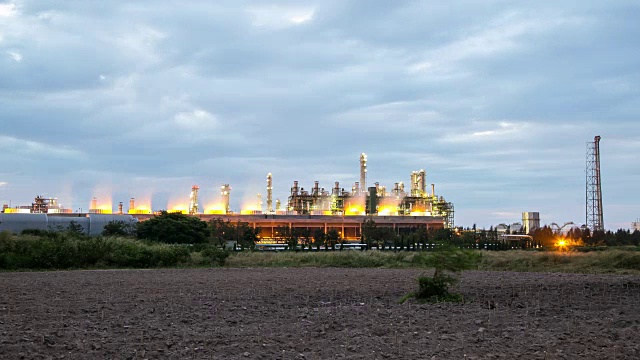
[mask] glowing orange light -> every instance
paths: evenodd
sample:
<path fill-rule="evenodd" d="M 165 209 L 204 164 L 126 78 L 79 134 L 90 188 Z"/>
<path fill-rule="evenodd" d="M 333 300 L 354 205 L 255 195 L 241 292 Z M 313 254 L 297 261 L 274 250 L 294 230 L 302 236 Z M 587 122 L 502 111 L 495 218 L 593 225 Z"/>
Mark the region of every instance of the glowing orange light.
<path fill-rule="evenodd" d="M 383 215 L 381 216 L 390 215 L 397 215 L 398 211 L 397 210 L 397 206 L 393 205 L 382 205 L 384 206 L 379 206 L 378 211 L 378 215 Z"/>
<path fill-rule="evenodd" d="M 363 205 L 355 204 L 357 205 L 352 205 L 348 206 L 345 212 L 345 215 L 365 215 L 365 210 Z"/>
<path fill-rule="evenodd" d="M 176 213 L 187 214 L 188 212 L 188 206 L 184 204 L 176 204 L 172 206 L 168 206 L 168 212 L 171 213 Z"/>

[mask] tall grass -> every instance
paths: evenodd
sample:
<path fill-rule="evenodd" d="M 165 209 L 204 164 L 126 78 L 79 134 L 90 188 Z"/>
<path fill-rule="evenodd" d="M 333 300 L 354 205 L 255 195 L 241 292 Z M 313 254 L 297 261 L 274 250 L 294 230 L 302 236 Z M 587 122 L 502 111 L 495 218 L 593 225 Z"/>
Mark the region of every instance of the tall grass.
<path fill-rule="evenodd" d="M 496 271 L 545 272 L 601 273 L 640 274 L 640 252 L 629 250 L 615 250 L 610 250 L 594 252 L 545 252 L 523 251 L 504 251 L 500 252 L 482 251 L 475 268 L 479 270 Z M 227 265 L 233 267 L 341 267 L 364 268 L 430 268 L 432 253 L 426 252 L 341 251 L 343 252 L 275 252 L 271 253 L 259 252 L 242 252 L 232 254 L 228 260 Z"/>
<path fill-rule="evenodd" d="M 425 267 L 426 261 L 430 254 L 426 252 L 393 252 L 371 251 L 332 251 L 330 252 L 245 252 L 235 253 L 227 260 L 227 265 L 233 267 L 338 267 L 361 268 L 408 268 Z"/>
<path fill-rule="evenodd" d="M 640 274 L 640 253 L 634 249 L 614 249 L 602 251 L 586 252 L 541 252 L 519 251 L 497 252 L 485 252 L 478 267 L 481 270 L 504 271 L 557 272 L 586 273 Z"/>

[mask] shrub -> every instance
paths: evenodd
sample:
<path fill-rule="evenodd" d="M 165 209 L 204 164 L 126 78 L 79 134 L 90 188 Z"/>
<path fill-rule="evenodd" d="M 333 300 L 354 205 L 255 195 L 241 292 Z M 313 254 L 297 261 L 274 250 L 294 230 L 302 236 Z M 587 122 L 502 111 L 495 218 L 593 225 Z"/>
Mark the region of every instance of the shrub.
<path fill-rule="evenodd" d="M 456 302 L 461 300 L 461 296 L 458 294 L 449 292 L 449 287 L 457 283 L 458 279 L 452 276 L 442 274 L 435 277 L 430 277 L 424 276 L 418 278 L 418 291 L 414 292 L 414 297 L 419 300 L 432 302 L 445 301 L 449 301 Z"/>
<path fill-rule="evenodd" d="M 200 253 L 203 258 L 210 260 L 211 264 L 215 265 L 224 266 L 228 257 L 230 256 L 230 253 L 224 249 L 213 246 L 208 247 L 203 249 Z"/>
<path fill-rule="evenodd" d="M 422 276 L 418 278 L 418 291 L 407 294 L 401 301 L 401 303 L 412 297 L 420 301 L 447 301 L 456 302 L 462 300 L 462 296 L 458 294 L 449 292 L 449 287 L 455 284 L 459 280 L 455 277 L 446 273 L 458 273 L 464 270 L 474 268 L 480 261 L 481 255 L 476 252 L 443 245 L 435 248 L 437 249 L 425 256 L 416 257 L 435 269 L 433 277 Z"/>
<path fill-rule="evenodd" d="M 76 238 L 69 234 L 64 233 L 55 238 L 26 236 L 21 236 L 5 239 L 0 236 L 0 269 L 14 270 L 21 269 L 60 269 L 102 267 L 120 267 L 145 268 L 180 265 L 189 261 L 191 252 L 187 246 L 174 246 L 163 244 L 146 244 L 135 239 L 98 237 L 90 238 Z"/>

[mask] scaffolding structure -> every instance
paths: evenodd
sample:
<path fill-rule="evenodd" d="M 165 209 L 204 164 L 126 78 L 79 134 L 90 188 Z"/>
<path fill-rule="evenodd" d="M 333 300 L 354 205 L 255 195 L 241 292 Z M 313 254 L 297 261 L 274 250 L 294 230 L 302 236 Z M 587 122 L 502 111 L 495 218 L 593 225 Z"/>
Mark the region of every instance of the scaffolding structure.
<path fill-rule="evenodd" d="M 198 202 L 198 198 L 199 186 L 193 184 L 190 195 L 189 210 L 188 210 L 190 215 L 193 215 L 198 213 L 199 207 Z"/>
<path fill-rule="evenodd" d="M 592 231 L 600 231 L 604 230 L 604 221 L 602 199 L 601 177 L 600 166 L 600 150 L 599 145 L 601 137 L 596 135 L 593 142 L 587 142 L 586 171 L 586 226 Z"/>

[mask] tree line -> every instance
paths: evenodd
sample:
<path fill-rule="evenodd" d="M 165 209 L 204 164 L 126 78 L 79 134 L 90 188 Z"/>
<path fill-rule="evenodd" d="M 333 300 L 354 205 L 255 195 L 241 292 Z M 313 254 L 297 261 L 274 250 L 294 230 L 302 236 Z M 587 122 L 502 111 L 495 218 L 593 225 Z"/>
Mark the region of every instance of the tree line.
<path fill-rule="evenodd" d="M 256 244 L 260 239 L 260 227 L 251 227 L 248 223 L 240 221 L 233 222 L 216 218 L 206 222 L 194 217 L 178 213 L 164 212 L 146 221 L 135 224 L 127 224 L 121 221 L 114 221 L 107 224 L 104 229 L 103 236 L 133 236 L 141 239 L 172 244 L 214 244 L 223 248 L 229 243 L 240 249 L 254 249 Z M 365 245 L 366 249 L 424 250 L 436 244 L 445 243 L 460 247 L 501 250 L 511 249 L 515 245 L 501 241 L 498 231 L 493 227 L 488 230 L 468 229 L 427 229 L 423 227 L 399 228 L 395 229 L 387 226 L 379 226 L 374 219 L 368 219 L 363 222 L 359 242 Z M 573 228 L 564 236 L 554 233 L 550 227 L 545 226 L 530 233 L 532 239 L 515 246 L 528 247 L 553 247 L 560 238 L 568 240 L 574 245 L 597 246 L 640 246 L 640 231 L 619 230 L 615 231 L 597 231 L 592 233 L 589 229 Z M 321 228 L 314 229 L 279 226 L 274 229 L 273 239 L 278 243 L 285 244 L 290 250 L 303 249 L 340 249 L 346 241 L 336 229 L 330 229 L 326 232 Z"/>

